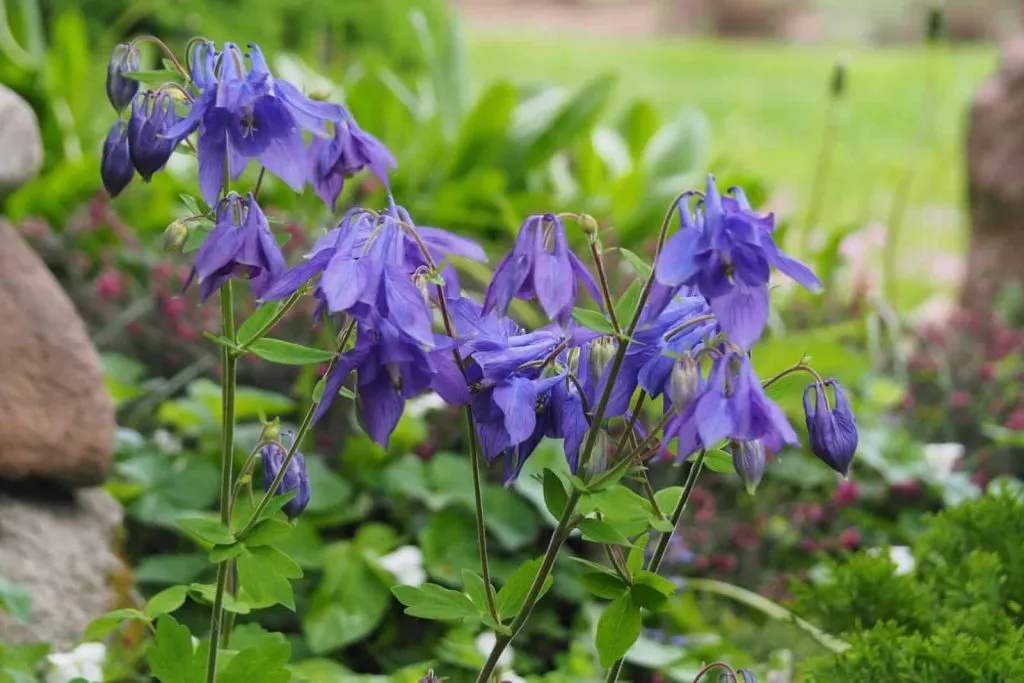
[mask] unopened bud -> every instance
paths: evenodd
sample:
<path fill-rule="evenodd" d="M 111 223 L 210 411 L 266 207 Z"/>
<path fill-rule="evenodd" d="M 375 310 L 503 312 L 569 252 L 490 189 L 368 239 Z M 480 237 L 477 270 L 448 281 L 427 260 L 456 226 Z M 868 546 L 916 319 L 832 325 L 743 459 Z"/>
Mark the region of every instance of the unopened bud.
<path fill-rule="evenodd" d="M 118 113 L 122 112 L 131 102 L 140 86 L 140 82 L 127 76 L 125 74 L 138 72 L 140 67 L 140 57 L 138 49 L 132 44 L 120 44 L 114 50 L 108 64 L 106 86 L 106 90 L 109 101 Z"/>
<path fill-rule="evenodd" d="M 607 469 L 609 452 L 609 439 L 607 433 L 604 429 L 598 428 L 598 431 L 589 456 L 581 451 L 580 456 L 580 462 L 586 466 L 581 468 L 580 474 L 585 481 L 589 481 L 593 477 L 599 475 Z M 589 436 L 589 435 L 584 438 L 584 446 Z"/>
<path fill-rule="evenodd" d="M 573 347 L 567 351 L 566 358 L 566 363 L 569 373 L 578 377 L 579 371 L 580 347 Z"/>
<path fill-rule="evenodd" d="M 168 252 L 180 251 L 188 238 L 189 232 L 188 228 L 184 222 L 180 220 L 176 220 L 167 227 L 163 235 L 163 249 Z"/>
<path fill-rule="evenodd" d="M 699 366 L 696 360 L 688 355 L 682 355 L 674 364 L 670 378 L 669 397 L 673 405 L 678 411 L 682 411 L 692 402 L 699 392 L 701 379 Z"/>
<path fill-rule="evenodd" d="M 766 457 L 764 445 L 758 440 L 735 440 L 730 443 L 734 467 L 748 494 L 753 495 L 763 477 L 766 466 Z"/>
<path fill-rule="evenodd" d="M 296 495 L 284 505 L 283 510 L 290 519 L 296 518 L 305 508 L 309 502 L 311 493 L 304 455 L 297 451 L 288 465 L 280 484 L 274 495 L 280 495 L 296 490 Z M 287 453 L 281 445 L 276 442 L 264 444 L 260 451 L 263 468 L 263 490 L 270 490 L 287 457 Z"/>
<path fill-rule="evenodd" d="M 325 101 L 329 99 L 331 94 L 330 89 L 321 88 L 319 89 L 315 89 L 308 93 L 308 97 L 313 100 L 320 101 Z"/>
<path fill-rule="evenodd" d="M 583 233 L 589 236 L 595 235 L 598 231 L 599 227 L 597 221 L 590 215 L 585 214 L 580 217 L 580 223 Z"/>
<path fill-rule="evenodd" d="M 266 424 L 263 431 L 263 437 L 267 440 L 273 440 L 277 438 L 280 433 L 280 422 L 279 418 L 275 418 L 274 420 Z"/>
<path fill-rule="evenodd" d="M 595 383 L 599 383 L 606 369 L 612 362 L 617 352 L 617 343 L 611 336 L 602 336 L 591 341 L 588 348 L 588 370 Z"/>
<path fill-rule="evenodd" d="M 835 64 L 830 84 L 830 94 L 835 99 L 841 98 L 845 93 L 847 82 L 847 59 L 846 55 L 841 55 Z"/>

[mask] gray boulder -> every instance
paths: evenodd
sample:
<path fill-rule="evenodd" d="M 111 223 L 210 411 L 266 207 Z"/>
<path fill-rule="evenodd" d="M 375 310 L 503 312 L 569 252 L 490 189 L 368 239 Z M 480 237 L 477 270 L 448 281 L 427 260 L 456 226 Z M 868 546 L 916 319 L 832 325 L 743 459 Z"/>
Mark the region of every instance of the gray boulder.
<path fill-rule="evenodd" d="M 43 152 L 41 133 L 36 116 L 30 105 L 15 92 L 0 84 L 0 197 L 11 193 L 30 179 L 38 172 L 42 164 Z"/>

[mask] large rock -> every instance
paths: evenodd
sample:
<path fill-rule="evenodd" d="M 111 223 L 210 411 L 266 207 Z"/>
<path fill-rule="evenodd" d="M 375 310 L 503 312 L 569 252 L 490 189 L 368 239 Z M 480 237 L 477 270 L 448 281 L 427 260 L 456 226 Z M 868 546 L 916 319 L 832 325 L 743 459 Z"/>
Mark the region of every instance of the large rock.
<path fill-rule="evenodd" d="M 0 197 L 5 196 L 22 185 L 37 173 L 42 163 L 43 153 L 41 134 L 36 116 L 30 105 L 16 93 L 0 84 Z"/>
<path fill-rule="evenodd" d="M 1015 281 L 1024 284 L 1024 36 L 1018 36 L 1004 44 L 998 70 L 980 86 L 972 103 L 967 140 L 968 184 L 971 225 L 971 243 L 962 297 L 963 304 L 974 311 L 991 307 L 991 297 L 1003 284 Z"/>
<path fill-rule="evenodd" d="M 74 486 L 88 486 L 101 484 L 111 469 L 116 425 L 113 407 L 103 381 L 100 362 L 85 327 L 67 296 L 36 254 L 7 223 L 0 221 L 0 372 L 0 478 L 40 477 Z"/>
<path fill-rule="evenodd" d="M 27 588 L 33 600 L 28 623 L 22 625 L 0 610 L 0 642 L 19 644 L 50 642 L 55 652 L 68 650 L 82 637 L 84 628 L 95 618 L 122 604 L 127 597 L 118 594 L 118 574 L 128 571 L 114 551 L 122 516 L 120 506 L 100 489 L 85 489 L 64 495 L 60 501 L 51 496 L 37 498 L 0 491 L 0 577 Z"/>

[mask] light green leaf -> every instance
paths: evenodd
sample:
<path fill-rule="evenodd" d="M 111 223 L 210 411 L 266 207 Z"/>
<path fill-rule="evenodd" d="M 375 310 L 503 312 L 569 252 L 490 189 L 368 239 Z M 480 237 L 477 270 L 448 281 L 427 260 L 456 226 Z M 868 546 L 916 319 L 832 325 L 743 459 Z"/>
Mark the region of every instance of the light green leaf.
<path fill-rule="evenodd" d="M 123 622 L 127 620 L 140 620 L 148 623 L 151 620 L 144 613 L 136 609 L 127 608 L 112 611 L 92 621 L 85 629 L 83 634 L 86 639 L 96 641 L 103 640 Z"/>
<path fill-rule="evenodd" d="M 625 248 L 619 247 L 619 250 L 623 257 L 640 277 L 647 279 L 651 276 L 653 269 L 651 265 L 641 257 L 635 253 Z"/>
<path fill-rule="evenodd" d="M 609 334 L 614 334 L 614 329 L 611 324 L 601 312 L 577 307 L 573 309 L 572 316 L 576 322 L 585 327 L 592 330 Z"/>
<path fill-rule="evenodd" d="M 145 610 L 145 616 L 151 619 L 158 617 L 160 615 L 172 613 L 184 604 L 188 591 L 188 587 L 183 585 L 176 585 L 163 590 L 152 596 L 148 601 Z"/>
<path fill-rule="evenodd" d="M 263 338 L 252 343 L 248 350 L 263 359 L 273 363 L 291 365 L 310 365 L 330 362 L 334 355 L 332 352 L 304 346 L 273 338 Z"/>
<path fill-rule="evenodd" d="M 641 570 L 643 566 L 644 552 L 648 544 L 649 538 L 649 534 L 644 534 L 636 540 L 628 555 L 627 562 L 627 568 L 631 576 L 636 576 Z"/>
<path fill-rule="evenodd" d="M 632 546 L 632 542 L 621 533 L 617 528 L 606 522 L 594 519 L 584 519 L 579 526 L 581 532 L 584 539 L 593 542 L 608 545 L 615 545 L 628 547 Z"/>
<path fill-rule="evenodd" d="M 256 681 L 260 683 L 288 683 L 291 679 L 291 674 L 286 668 L 291 652 L 291 646 L 286 642 L 281 643 L 267 643 L 257 648 L 249 648 L 237 653 L 226 667 L 217 677 L 217 683 L 252 683 Z"/>
<path fill-rule="evenodd" d="M 589 592 L 598 597 L 614 600 L 620 597 L 628 591 L 630 587 L 617 575 L 604 572 L 590 572 L 580 577 L 580 581 Z"/>
<path fill-rule="evenodd" d="M 263 327 L 269 323 L 274 317 L 282 305 L 281 302 L 270 302 L 257 309 L 237 330 L 236 337 L 239 345 L 244 345 L 251 341 Z"/>
<path fill-rule="evenodd" d="M 632 319 L 643 288 L 643 284 L 641 280 L 633 280 L 615 304 L 615 310 L 617 318 L 621 326 L 626 327 L 628 321 Z"/>
<path fill-rule="evenodd" d="M 614 601 L 606 608 L 597 625 L 596 642 L 600 663 L 603 668 L 608 668 L 617 660 L 623 657 L 640 635 L 642 623 L 640 608 L 634 601 L 631 594 L 627 593 Z"/>
<path fill-rule="evenodd" d="M 28 588 L 20 584 L 12 582 L 0 577 L 0 610 L 4 611 L 14 620 L 23 624 L 28 623 L 32 605 L 32 596 Z"/>
<path fill-rule="evenodd" d="M 524 605 L 530 589 L 542 564 L 543 558 L 538 557 L 523 564 L 508 578 L 496 595 L 496 601 L 499 614 L 503 619 L 517 615 Z M 553 583 L 553 577 L 549 574 L 546 578 L 538 598 L 544 595 Z"/>
<path fill-rule="evenodd" d="M 192 517 L 177 520 L 179 526 L 188 533 L 202 540 L 215 545 L 232 545 L 236 539 L 219 520 L 209 517 Z"/>
<path fill-rule="evenodd" d="M 282 520 L 276 519 L 265 519 L 253 527 L 251 531 L 242 539 L 246 547 L 251 548 L 261 546 L 271 545 L 287 537 L 292 532 L 292 525 Z"/>
<path fill-rule="evenodd" d="M 240 543 L 235 543 L 230 545 L 223 545 L 215 546 L 209 554 L 209 560 L 213 563 L 219 563 L 236 557 L 246 550 L 244 544 Z"/>
<path fill-rule="evenodd" d="M 189 585 L 189 592 L 193 599 L 199 602 L 212 605 L 215 599 L 215 586 L 212 584 L 204 584 L 194 583 Z M 223 606 L 225 610 L 237 614 L 248 614 L 252 611 L 252 607 L 247 603 L 227 594 L 223 596 Z"/>
<path fill-rule="evenodd" d="M 155 640 L 146 653 L 151 676 L 162 683 L 197 683 L 204 680 L 206 658 L 201 651 L 196 651 L 193 646 L 191 633 L 187 627 L 178 623 L 167 614 L 157 618 Z"/>
<path fill-rule="evenodd" d="M 735 473 L 732 456 L 728 453 L 720 449 L 714 449 L 706 452 L 704 460 L 704 466 L 715 472 L 722 473 Z"/>
<path fill-rule="evenodd" d="M 485 583 L 482 577 L 470 570 L 464 569 L 462 572 L 463 584 L 465 592 L 476 607 L 480 613 L 488 613 L 488 608 Z"/>
<path fill-rule="evenodd" d="M 477 618 L 479 613 L 472 600 L 461 592 L 445 588 L 436 584 L 427 583 L 419 587 L 411 586 L 395 586 L 390 590 L 400 602 L 406 606 L 405 614 L 421 618 L 435 620 L 456 620 L 466 618 Z"/>

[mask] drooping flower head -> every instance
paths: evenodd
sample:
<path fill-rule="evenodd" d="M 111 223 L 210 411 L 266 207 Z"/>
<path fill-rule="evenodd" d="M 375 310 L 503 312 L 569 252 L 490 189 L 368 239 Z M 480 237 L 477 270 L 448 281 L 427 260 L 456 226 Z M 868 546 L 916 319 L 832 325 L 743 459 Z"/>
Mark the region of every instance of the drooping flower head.
<path fill-rule="evenodd" d="M 858 432 L 855 417 L 849 402 L 838 382 L 832 378 L 822 383 L 815 382 L 806 388 L 803 397 L 806 422 L 812 451 L 820 459 L 843 476 L 847 475 L 858 444 Z M 829 407 L 826 389 L 829 385 L 833 389 L 834 407 Z"/>
<path fill-rule="evenodd" d="M 131 181 L 135 173 L 130 156 L 127 128 L 123 121 L 119 120 L 113 124 L 104 142 L 101 163 L 101 178 L 105 188 L 111 197 L 115 197 L 123 191 Z"/>
<path fill-rule="evenodd" d="M 389 188 L 389 170 L 397 169 L 397 163 L 390 151 L 380 140 L 359 128 L 352 119 L 334 124 L 334 136 L 330 140 L 315 136 L 310 144 L 308 152 L 308 181 L 329 208 L 334 208 L 346 180 L 367 168 L 385 187 Z"/>
<path fill-rule="evenodd" d="M 187 117 L 164 133 L 166 137 L 179 141 L 198 129 L 199 182 L 203 198 L 210 204 L 214 204 L 223 188 L 225 163 L 228 163 L 231 179 L 237 179 L 253 158 L 297 192 L 302 190 L 306 182 L 307 168 L 303 130 L 322 136 L 328 136 L 327 123 L 335 124 L 351 119 L 350 115 L 341 105 L 311 100 L 293 86 L 272 76 L 259 48 L 251 43 L 245 56 L 236 44 L 227 43 L 219 54 L 211 42 L 194 46 L 192 54 L 192 80 L 200 91 Z"/>
<path fill-rule="evenodd" d="M 203 302 L 225 282 L 234 277 L 243 277 L 249 280 L 255 297 L 259 298 L 285 269 L 285 261 L 264 214 L 253 196 L 250 192 L 244 199 L 236 194 L 231 194 L 217 204 L 215 225 L 198 251 L 187 285 L 194 277 L 200 285 L 200 297 Z"/>
<path fill-rule="evenodd" d="M 764 446 L 759 440 L 734 440 L 730 442 L 733 465 L 747 493 L 753 495 L 762 479 L 766 468 L 766 455 Z"/>
<path fill-rule="evenodd" d="M 767 321 L 769 311 L 768 290 L 770 267 L 774 267 L 812 291 L 820 289 L 822 284 L 807 266 L 780 251 L 773 239 L 774 215 L 760 216 L 754 213 L 741 189 L 731 188 L 732 197 L 720 195 L 713 176 L 709 176 L 705 195 L 692 216 L 688 208 L 689 196 L 680 205 L 681 229 L 668 240 L 656 264 L 656 279 L 667 286 L 694 285 L 707 300 L 729 338 L 744 350 L 748 350 L 760 336 Z"/>
<path fill-rule="evenodd" d="M 174 98 L 167 92 L 150 93 L 144 92 L 136 95 L 132 102 L 130 119 L 128 125 L 128 138 L 130 155 L 133 165 L 145 182 L 149 182 L 153 174 L 165 166 L 179 141 L 165 136 L 166 132 L 181 120 L 175 110 Z"/>
<path fill-rule="evenodd" d="M 738 441 L 758 441 L 773 453 L 778 453 L 785 444 L 794 445 L 799 443 L 797 436 L 781 408 L 765 394 L 747 355 L 734 353 L 724 353 L 714 361 L 706 384 L 700 396 L 674 417 L 666 427 L 666 442 L 677 436 L 679 440 L 679 457 L 683 459 L 700 448 L 710 448 L 723 439 Z"/>
<path fill-rule="evenodd" d="M 278 488 L 274 495 L 281 495 L 294 491 L 298 493 L 284 505 L 283 509 L 289 518 L 293 519 L 299 516 L 309 503 L 311 495 L 311 489 L 306 467 L 305 456 L 300 452 L 296 452 L 291 460 Z M 270 490 L 283 465 L 287 455 L 286 451 L 278 442 L 268 442 L 260 450 L 263 472 L 263 487 L 266 492 Z"/>
<path fill-rule="evenodd" d="M 139 81 L 129 77 L 125 74 L 138 72 L 140 67 L 140 55 L 137 47 L 130 44 L 120 44 L 115 47 L 107 67 L 106 88 L 108 99 L 116 111 L 120 113 L 127 107 L 139 89 L 140 85 Z"/>
<path fill-rule="evenodd" d="M 498 264 L 484 298 L 484 313 L 496 310 L 502 315 L 506 315 L 511 301 L 516 298 L 527 301 L 537 298 L 548 318 L 567 325 L 576 302 L 578 278 L 596 300 L 601 300 L 596 284 L 585 266 L 569 248 L 563 220 L 554 214 L 533 215 L 525 221 L 518 234 L 512 251 Z"/>

